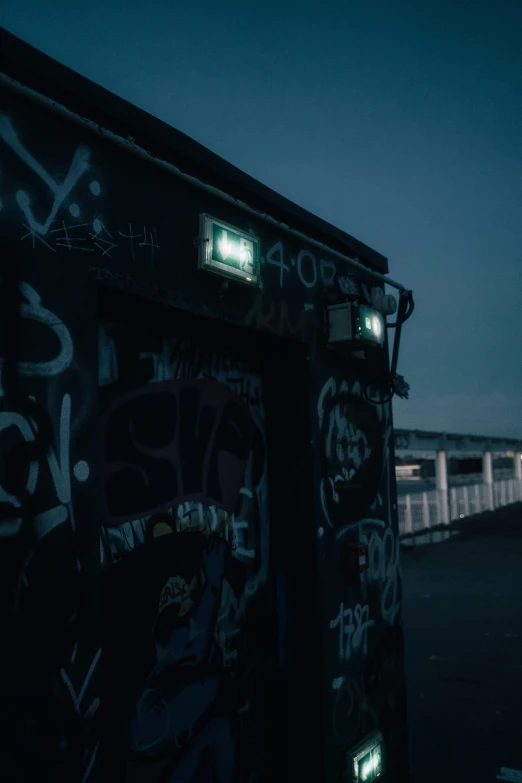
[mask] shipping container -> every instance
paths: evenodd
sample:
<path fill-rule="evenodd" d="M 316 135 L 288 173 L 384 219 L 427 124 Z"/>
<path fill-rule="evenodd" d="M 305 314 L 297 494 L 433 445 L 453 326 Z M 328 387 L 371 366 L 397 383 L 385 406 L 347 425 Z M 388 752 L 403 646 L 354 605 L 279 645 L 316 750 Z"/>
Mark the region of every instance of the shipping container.
<path fill-rule="evenodd" d="M 3 595 L 0 778 L 7 781 L 84 781 L 262 783 L 266 781 L 407 781 L 407 734 L 397 509 L 390 377 L 392 340 L 412 306 L 408 290 L 388 278 L 387 258 L 279 195 L 177 131 L 2 30 L 0 73 L 0 208 L 1 251 L 0 322 L 0 531 Z M 393 328 L 391 290 L 399 303 Z"/>

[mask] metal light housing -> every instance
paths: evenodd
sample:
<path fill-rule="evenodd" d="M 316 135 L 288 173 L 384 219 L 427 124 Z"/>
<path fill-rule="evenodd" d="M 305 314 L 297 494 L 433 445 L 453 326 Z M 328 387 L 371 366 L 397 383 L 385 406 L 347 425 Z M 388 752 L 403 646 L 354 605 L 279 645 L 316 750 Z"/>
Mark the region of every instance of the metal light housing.
<path fill-rule="evenodd" d="M 328 306 L 327 312 L 328 344 L 336 344 L 357 349 L 365 347 L 383 347 L 386 339 L 386 324 L 383 315 L 377 309 L 355 302 L 342 302 L 344 303 Z"/>

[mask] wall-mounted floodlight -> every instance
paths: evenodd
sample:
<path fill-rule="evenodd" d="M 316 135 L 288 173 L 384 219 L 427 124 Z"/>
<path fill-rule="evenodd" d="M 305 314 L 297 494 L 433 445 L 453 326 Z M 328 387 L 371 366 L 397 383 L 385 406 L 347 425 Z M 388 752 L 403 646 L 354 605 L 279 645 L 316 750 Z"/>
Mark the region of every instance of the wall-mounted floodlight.
<path fill-rule="evenodd" d="M 259 239 L 252 235 L 207 214 L 200 214 L 200 235 L 198 239 L 199 249 L 199 268 L 254 286 L 260 286 L 260 264 Z"/>
<path fill-rule="evenodd" d="M 366 737 L 359 745 L 349 751 L 348 758 L 349 770 L 354 783 L 372 783 L 372 781 L 378 780 L 384 771 L 383 740 L 381 732 L 377 731 Z"/>
<path fill-rule="evenodd" d="M 382 288 L 375 286 L 370 289 L 363 281 L 352 275 L 337 275 L 334 277 L 338 293 L 341 299 L 346 302 L 358 301 L 373 307 L 384 315 L 391 315 L 395 313 L 397 309 L 397 300 L 393 295 L 385 294 Z"/>
<path fill-rule="evenodd" d="M 384 317 L 379 311 L 366 305 L 361 305 L 357 302 L 345 302 L 341 304 L 329 306 L 327 310 L 328 326 L 328 344 L 339 343 L 356 348 L 362 348 L 366 346 L 384 347 L 386 337 L 386 326 Z"/>
<path fill-rule="evenodd" d="M 341 297 L 346 301 L 354 301 L 361 298 L 361 292 L 359 280 L 354 275 L 335 275 L 335 284 Z"/>

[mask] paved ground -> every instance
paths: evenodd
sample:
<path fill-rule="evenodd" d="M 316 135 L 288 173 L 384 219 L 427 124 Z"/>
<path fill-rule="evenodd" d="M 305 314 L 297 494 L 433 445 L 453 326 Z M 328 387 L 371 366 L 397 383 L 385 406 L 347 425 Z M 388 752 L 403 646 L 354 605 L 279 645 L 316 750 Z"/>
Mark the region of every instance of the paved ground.
<path fill-rule="evenodd" d="M 444 542 L 402 551 L 402 558 L 410 739 L 411 783 L 490 783 L 499 779 L 522 782 L 522 507 L 519 503 L 492 513 L 482 514 L 460 523 L 463 533 Z M 518 778 L 512 770 L 520 770 Z"/>

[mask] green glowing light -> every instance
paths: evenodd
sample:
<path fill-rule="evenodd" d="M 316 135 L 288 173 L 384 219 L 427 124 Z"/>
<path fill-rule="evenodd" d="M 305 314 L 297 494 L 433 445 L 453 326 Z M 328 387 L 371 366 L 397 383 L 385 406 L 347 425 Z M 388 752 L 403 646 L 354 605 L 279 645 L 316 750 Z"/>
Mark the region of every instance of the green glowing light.
<path fill-rule="evenodd" d="M 203 214 L 200 217 L 200 247 L 199 266 L 215 273 L 254 285 L 260 285 L 259 239 L 251 233 L 237 228 L 209 215 Z"/>
<path fill-rule="evenodd" d="M 227 232 L 223 230 L 223 232 L 217 243 L 219 251 L 223 260 L 226 260 L 230 255 L 232 251 L 232 246 L 227 237 Z"/>
<path fill-rule="evenodd" d="M 385 328 L 383 316 L 376 310 L 367 306 L 361 305 L 359 308 L 359 339 L 366 341 L 375 343 L 383 346 L 385 338 Z"/>
<path fill-rule="evenodd" d="M 362 764 L 361 771 L 361 778 L 364 782 L 374 778 L 369 777 L 374 773 L 378 773 L 380 768 L 381 760 L 380 755 L 378 751 L 374 751 L 374 752 L 370 754 L 370 758 Z"/>
<path fill-rule="evenodd" d="M 371 325 L 372 331 L 376 338 L 380 338 L 380 337 L 382 333 L 382 321 L 377 316 L 373 316 L 372 318 Z"/>
<path fill-rule="evenodd" d="M 382 769 L 382 760 L 380 750 L 378 746 L 373 749 L 364 757 L 359 762 L 359 772 L 360 780 L 366 783 L 370 783 L 380 776 Z"/>
<path fill-rule="evenodd" d="M 221 263 L 225 263 L 229 266 L 237 269 L 242 272 L 253 273 L 254 261 L 254 243 L 234 232 L 222 229 L 219 225 L 214 224 L 213 229 L 213 257 Z"/>
<path fill-rule="evenodd" d="M 360 783 L 372 783 L 375 781 L 380 780 L 385 771 L 383 748 L 383 739 L 381 731 L 374 731 L 363 739 L 359 744 L 351 749 L 349 753 L 349 762 L 351 769 L 352 778 Z"/>

